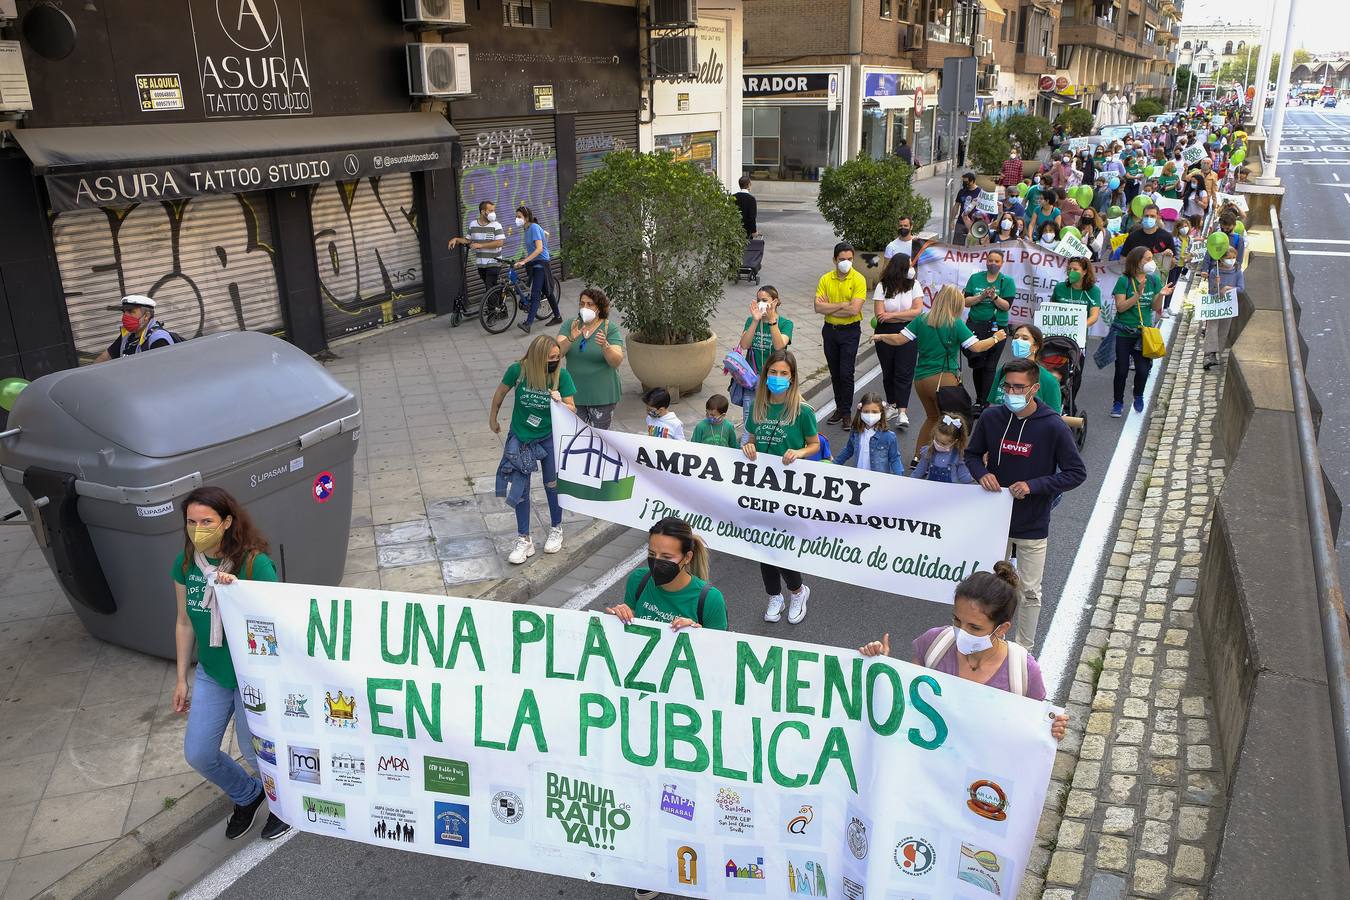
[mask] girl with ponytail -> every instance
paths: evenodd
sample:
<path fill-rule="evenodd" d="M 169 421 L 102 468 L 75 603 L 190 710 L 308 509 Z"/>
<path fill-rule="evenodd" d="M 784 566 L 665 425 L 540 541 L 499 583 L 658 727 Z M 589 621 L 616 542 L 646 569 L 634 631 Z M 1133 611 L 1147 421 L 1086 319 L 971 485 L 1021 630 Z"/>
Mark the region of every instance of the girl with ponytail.
<path fill-rule="evenodd" d="M 631 572 L 626 583 L 624 601 L 605 609 L 626 624 L 637 618 L 668 622 L 674 630 L 690 627 L 706 627 L 727 631 L 727 615 L 724 597 L 720 591 L 707 582 L 709 571 L 707 550 L 703 541 L 683 519 L 666 516 L 649 529 L 648 565 Z"/>
<path fill-rule="evenodd" d="M 1006 639 L 1013 626 L 1019 596 L 1017 572 L 1009 562 L 999 561 L 991 572 L 974 572 L 956 587 L 951 627 L 941 626 L 929 630 L 913 641 L 913 663 L 964 679 L 1037 700 L 1046 700 L 1046 692 L 1039 665 L 1027 649 Z M 890 655 L 889 633 L 880 640 L 871 642 L 859 649 L 864 656 Z M 1060 714 L 1052 721 L 1051 732 L 1057 741 L 1064 737 L 1068 718 Z"/>

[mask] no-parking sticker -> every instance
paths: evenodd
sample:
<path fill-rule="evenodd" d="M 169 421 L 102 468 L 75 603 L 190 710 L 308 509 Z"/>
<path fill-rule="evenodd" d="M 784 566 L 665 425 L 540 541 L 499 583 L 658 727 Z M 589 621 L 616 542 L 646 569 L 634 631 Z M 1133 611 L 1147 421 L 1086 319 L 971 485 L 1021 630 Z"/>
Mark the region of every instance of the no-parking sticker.
<path fill-rule="evenodd" d="M 321 503 L 327 502 L 333 495 L 335 491 L 335 482 L 331 471 L 324 471 L 315 477 L 313 484 L 313 496 L 316 502 Z"/>

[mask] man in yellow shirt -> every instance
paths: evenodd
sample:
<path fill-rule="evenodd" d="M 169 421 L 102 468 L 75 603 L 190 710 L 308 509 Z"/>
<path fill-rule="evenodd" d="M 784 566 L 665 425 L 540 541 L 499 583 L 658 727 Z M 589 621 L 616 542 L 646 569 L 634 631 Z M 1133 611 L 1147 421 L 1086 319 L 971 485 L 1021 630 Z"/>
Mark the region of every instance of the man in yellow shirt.
<path fill-rule="evenodd" d="M 820 276 L 815 299 L 815 311 L 825 316 L 822 331 L 824 349 L 832 383 L 836 408 L 827 421 L 831 423 L 841 423 L 844 430 L 850 430 L 852 420 L 855 367 L 860 338 L 861 309 L 867 294 L 866 278 L 853 269 L 854 248 L 848 242 L 839 242 L 834 249 L 835 269 Z"/>

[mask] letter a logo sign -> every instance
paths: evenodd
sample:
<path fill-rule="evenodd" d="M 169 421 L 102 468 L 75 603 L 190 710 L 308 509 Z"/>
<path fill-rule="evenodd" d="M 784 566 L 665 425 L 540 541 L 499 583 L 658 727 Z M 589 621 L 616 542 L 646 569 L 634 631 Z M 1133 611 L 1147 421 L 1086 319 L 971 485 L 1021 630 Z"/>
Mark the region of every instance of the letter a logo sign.
<path fill-rule="evenodd" d="M 222 6 L 234 5 L 228 0 L 216 0 L 217 17 L 225 33 L 236 46 L 247 52 L 260 52 L 271 46 L 280 30 L 281 16 L 275 0 L 237 0 L 237 11 L 232 25 L 227 23 L 228 18 Z M 270 18 L 265 18 L 264 13 L 270 14 Z"/>

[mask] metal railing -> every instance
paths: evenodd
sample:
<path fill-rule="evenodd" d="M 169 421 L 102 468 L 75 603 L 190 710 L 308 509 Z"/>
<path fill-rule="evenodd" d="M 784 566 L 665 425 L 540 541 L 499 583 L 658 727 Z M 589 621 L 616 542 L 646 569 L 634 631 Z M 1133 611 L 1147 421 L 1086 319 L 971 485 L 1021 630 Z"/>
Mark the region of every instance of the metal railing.
<path fill-rule="evenodd" d="M 1278 212 L 1273 208 L 1270 213 L 1296 427 L 1308 520 L 1312 541 L 1311 548 L 1331 706 L 1333 733 L 1346 838 L 1350 846 L 1350 642 L 1339 570 L 1339 563 L 1312 413 L 1310 395 L 1299 342 L 1298 323 L 1294 312 L 1292 287 Z"/>

